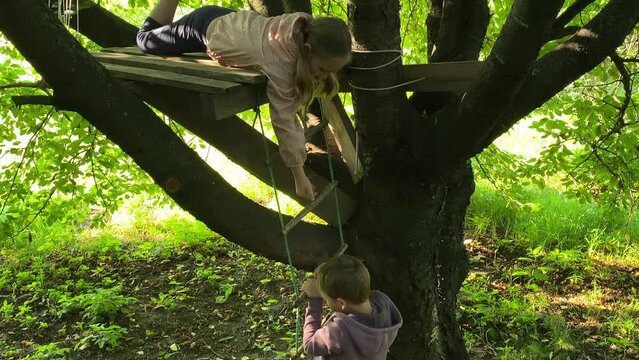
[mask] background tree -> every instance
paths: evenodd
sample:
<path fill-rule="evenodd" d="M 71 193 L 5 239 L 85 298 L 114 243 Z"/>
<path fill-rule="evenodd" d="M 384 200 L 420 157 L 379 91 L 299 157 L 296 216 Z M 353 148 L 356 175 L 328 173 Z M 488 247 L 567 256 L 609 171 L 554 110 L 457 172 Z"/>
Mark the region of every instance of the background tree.
<path fill-rule="evenodd" d="M 587 1 L 520 1 L 498 3 L 493 10 L 502 23 L 490 21 L 488 2 L 433 0 L 428 3 L 427 31 L 418 34 L 430 62 L 474 60 L 485 50 L 485 63 L 478 81 L 464 94 L 418 92 L 407 98 L 403 90 L 368 91 L 354 90 L 352 97 L 367 173 L 356 189 L 357 212 L 346 227 L 350 253 L 365 258 L 377 286 L 394 298 L 405 316 L 405 327 L 392 352 L 395 358 L 467 358 L 461 332 L 455 320 L 456 295 L 467 273 L 467 261 L 462 241 L 464 216 L 474 185 L 470 160 L 517 122 L 609 57 L 621 74 L 624 91 L 610 96 L 622 96 L 613 129 L 602 129 L 599 139 L 583 142 L 597 148 L 626 133 L 620 149 L 633 145 L 634 113 L 630 64 L 636 63 L 636 48 L 620 56 L 614 52 L 627 39 L 636 44 L 636 26 L 639 19 L 639 4 L 634 0 Z M 34 202 L 48 205 L 55 192 L 77 194 L 75 176 L 92 171 L 95 182 L 107 182 L 127 170 L 128 163 L 105 156 L 115 143 L 181 206 L 218 233 L 260 255 L 279 260 L 284 259 L 276 214 L 245 197 L 210 168 L 180 137 L 122 83 L 113 80 L 61 24 L 42 0 L 7 0 L 0 15 L 0 30 L 46 81 L 28 85 L 44 96 L 17 99 L 46 104 L 68 111 L 64 125 L 48 127 L 49 115 L 40 118 L 29 110 L 11 108 L 4 97 L 3 117 L 17 118 L 18 133 L 43 143 L 49 135 L 65 138 L 65 143 L 38 146 L 39 151 L 51 151 L 42 165 L 36 156 L 21 158 L 33 162 L 15 161 L 5 172 L 19 175 L 18 168 L 47 166 L 49 175 L 36 180 L 44 190 Z M 354 49 L 363 51 L 401 49 L 401 38 L 400 1 L 350 0 L 347 6 L 348 18 L 355 40 Z M 132 45 L 135 27 L 90 2 L 80 13 L 84 20 L 79 31 L 101 46 Z M 310 268 L 338 247 L 335 228 L 303 222 L 293 233 L 293 256 L 298 266 Z M 352 72 L 352 82 L 362 87 L 384 88 L 401 82 L 401 63 L 397 61 L 375 72 Z M 254 8 L 274 15 L 282 10 L 309 10 L 309 1 L 249 1 Z M 352 63 L 365 68 L 392 61 L 394 53 L 357 52 Z M 22 64 L 12 47 L 2 47 L 11 59 L 5 61 L 8 83 L 19 82 Z M 111 186 L 113 194 L 98 194 L 97 187 L 83 197 L 96 199 L 122 196 L 128 191 Z M 9 195 L 28 194 L 30 187 L 14 178 L 9 184 Z M 213 132 L 237 131 L 240 121 L 213 125 Z M 5 199 L 0 216 L 17 218 L 25 213 L 12 209 Z M 556 133 L 560 123 L 553 117 L 537 126 Z M 35 144 L 15 151 L 17 156 L 35 151 Z M 13 127 L 4 126 L 3 134 L 17 133 Z M 8 222 L 3 221 L 8 231 L 17 231 Z M 578 120 L 572 124 L 578 132 L 582 125 Z M 315 5 L 324 10 L 331 2 Z M 596 119 L 608 119 L 611 114 L 603 114 Z M 247 218 L 254 226 L 244 226 Z M 110 169 L 101 175 L 99 169 Z"/>

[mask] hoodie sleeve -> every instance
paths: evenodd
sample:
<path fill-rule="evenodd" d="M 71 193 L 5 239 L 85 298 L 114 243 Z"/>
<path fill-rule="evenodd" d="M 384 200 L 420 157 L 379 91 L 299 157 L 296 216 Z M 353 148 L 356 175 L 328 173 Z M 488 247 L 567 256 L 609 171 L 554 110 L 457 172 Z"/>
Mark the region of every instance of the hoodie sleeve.
<path fill-rule="evenodd" d="M 274 131 L 279 143 L 280 154 L 285 164 L 289 167 L 293 167 L 302 166 L 306 160 L 306 154 L 304 130 L 299 122 L 295 118 L 299 103 L 296 97 L 291 92 L 287 94 L 283 93 L 272 80 L 267 83 L 267 95 L 269 99 L 269 108 Z"/>
<path fill-rule="evenodd" d="M 309 298 L 308 305 L 306 312 L 304 327 L 303 339 L 304 349 L 307 354 L 313 356 L 320 356 L 332 354 L 338 354 L 342 352 L 341 345 L 343 336 L 334 322 L 330 321 L 324 326 L 321 326 L 322 316 L 322 306 L 323 302 L 322 298 Z"/>

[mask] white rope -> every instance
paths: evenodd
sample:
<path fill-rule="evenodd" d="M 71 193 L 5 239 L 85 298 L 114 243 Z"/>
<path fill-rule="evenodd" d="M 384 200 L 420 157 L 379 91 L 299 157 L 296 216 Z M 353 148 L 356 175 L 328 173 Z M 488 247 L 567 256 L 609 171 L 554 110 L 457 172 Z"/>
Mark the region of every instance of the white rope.
<path fill-rule="evenodd" d="M 366 71 L 367 70 L 375 70 L 388 66 L 393 63 L 401 59 L 401 55 L 400 55 L 395 58 L 384 64 L 372 67 L 359 67 L 349 66 L 349 69 Z"/>
<path fill-rule="evenodd" d="M 372 67 L 349 67 L 350 69 L 359 70 L 376 70 L 387 66 L 401 59 L 402 50 L 390 49 L 386 50 L 352 50 L 352 52 L 359 53 L 399 53 L 400 55 L 388 62 L 384 64 Z M 381 91 L 390 90 L 402 87 L 411 84 L 419 82 L 425 79 L 425 77 L 421 77 L 423 78 L 415 79 L 410 81 L 395 85 L 387 87 L 375 88 L 371 88 L 356 86 L 350 80 L 348 83 L 351 87 L 358 90 L 371 91 Z"/>
<path fill-rule="evenodd" d="M 387 53 L 391 52 L 398 53 L 402 54 L 402 50 L 395 49 L 381 50 L 357 50 L 355 49 L 351 51 L 353 52 L 360 53 Z"/>
<path fill-rule="evenodd" d="M 350 81 L 348 82 L 351 87 L 358 90 L 371 91 L 381 91 L 390 90 L 398 88 L 414 83 L 421 81 L 427 78 L 423 77 L 418 79 L 413 80 L 403 83 L 387 87 L 378 88 L 374 88 L 360 87 L 355 85 Z"/>
<path fill-rule="evenodd" d="M 369 70 L 376 70 L 388 66 L 397 61 L 401 59 L 402 50 L 390 49 L 388 50 L 352 50 L 352 52 L 359 53 L 398 53 L 399 55 L 386 63 L 377 66 L 369 67 L 359 67 L 349 66 L 349 69 L 366 71 Z"/>

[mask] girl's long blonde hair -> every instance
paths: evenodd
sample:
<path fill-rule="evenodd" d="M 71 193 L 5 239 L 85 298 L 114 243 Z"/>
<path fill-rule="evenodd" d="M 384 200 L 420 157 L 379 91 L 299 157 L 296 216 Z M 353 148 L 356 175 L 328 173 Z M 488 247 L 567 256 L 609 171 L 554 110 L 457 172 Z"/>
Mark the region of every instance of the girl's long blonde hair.
<path fill-rule="evenodd" d="M 337 93 L 339 86 L 336 75 L 333 73 L 329 74 L 324 81 L 317 82 L 311 74 L 310 63 L 310 55 L 304 48 L 304 44 L 308 44 L 311 48 L 312 56 L 322 59 L 339 58 L 350 57 L 351 53 L 351 35 L 345 22 L 337 17 L 320 17 L 312 20 L 300 33 L 297 40 L 299 53 L 296 66 L 295 89 L 301 101 L 300 111 L 303 119 L 312 101 L 314 96 L 325 96 L 332 97 Z"/>

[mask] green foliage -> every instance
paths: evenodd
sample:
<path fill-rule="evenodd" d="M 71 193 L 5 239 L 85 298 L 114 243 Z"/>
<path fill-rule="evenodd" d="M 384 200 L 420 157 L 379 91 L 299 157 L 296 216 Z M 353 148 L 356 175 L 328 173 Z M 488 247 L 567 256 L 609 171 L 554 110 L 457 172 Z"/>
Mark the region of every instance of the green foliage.
<path fill-rule="evenodd" d="M 507 189 L 516 188 L 523 183 L 532 183 L 543 186 L 550 182 L 564 189 L 565 193 L 581 199 L 606 203 L 612 206 L 631 210 L 635 208 L 638 190 L 636 178 L 639 170 L 636 153 L 639 148 L 638 106 L 639 94 L 634 85 L 636 75 L 639 71 L 639 63 L 633 62 L 620 63 L 607 60 L 568 87 L 533 113 L 524 123 L 529 127 L 529 131 L 517 130 L 517 145 L 505 150 L 507 146 L 493 145 L 476 158 L 481 166 L 477 172 L 478 178 L 488 178 Z M 638 58 L 639 31 L 635 31 L 617 51 L 620 58 Z M 534 154 L 514 154 L 510 152 L 528 142 L 531 136 L 539 137 L 537 141 L 545 144 Z"/>
<path fill-rule="evenodd" d="M 59 347 L 57 343 L 48 343 L 50 344 L 40 345 L 35 349 L 33 354 L 28 356 L 23 359 L 28 360 L 50 360 L 65 359 L 67 354 L 70 352 L 70 348 L 63 347 Z"/>
<path fill-rule="evenodd" d="M 587 203 L 565 197 L 555 190 L 547 188 L 541 189 L 534 187 L 520 187 L 518 191 L 512 191 L 507 195 L 493 191 L 486 181 L 478 183 L 476 191 L 472 198 L 467 221 L 477 230 L 477 236 L 496 235 L 502 239 L 513 239 L 530 248 L 542 247 L 546 248 L 577 249 L 604 251 L 621 251 L 633 245 L 632 239 L 639 237 L 639 220 L 632 213 Z"/>
<path fill-rule="evenodd" d="M 137 300 L 132 297 L 127 297 L 120 294 L 121 286 L 114 286 L 116 287 L 105 289 L 97 289 L 95 292 L 78 295 L 70 298 L 64 297 L 59 300 L 61 310 L 59 314 L 65 314 L 70 312 L 79 310 L 83 312 L 83 319 L 87 320 L 92 324 L 101 323 L 114 320 L 120 315 L 126 315 L 131 312 L 130 305 Z"/>
<path fill-rule="evenodd" d="M 115 210 L 125 196 L 141 192 L 159 192 L 147 175 L 138 169 L 122 151 L 77 114 L 59 111 L 43 106 L 28 106 L 17 108 L 11 104 L 10 96 L 19 95 L 47 95 L 49 90 L 39 90 L 37 81 L 33 87 L 19 87 L 0 91 L 0 117 L 2 121 L 0 127 L 0 154 L 0 193 L 5 194 L 0 202 L 0 241 L 20 235 L 22 240 L 27 238 L 26 228 L 32 225 L 48 227 L 57 224 L 65 224 L 71 226 L 83 226 L 88 221 L 99 224 L 104 221 L 105 215 Z M 0 61 L 4 61 L 4 66 L 0 67 L 0 84 L 14 84 L 39 80 L 38 76 L 11 45 L 0 39 Z"/>
<path fill-rule="evenodd" d="M 101 349 L 107 347 L 113 349 L 117 348 L 120 344 L 122 339 L 123 339 L 129 331 L 125 328 L 115 325 L 106 326 L 105 324 L 91 324 L 90 327 L 89 334 L 80 339 L 73 348 L 81 350 L 85 349 L 92 345 L 96 345 Z"/>

